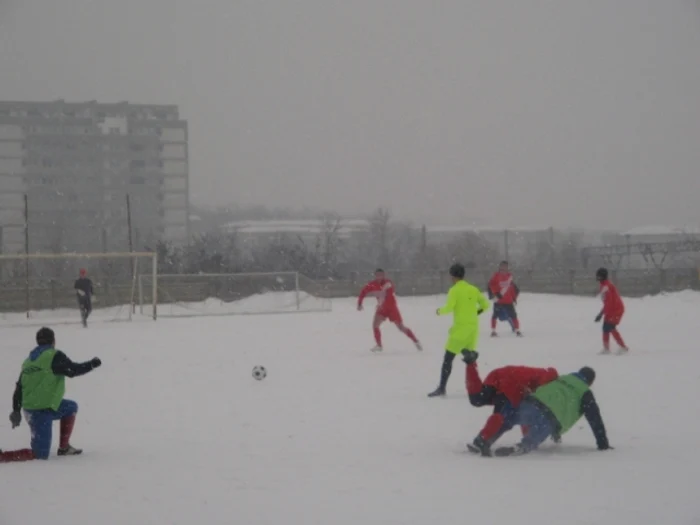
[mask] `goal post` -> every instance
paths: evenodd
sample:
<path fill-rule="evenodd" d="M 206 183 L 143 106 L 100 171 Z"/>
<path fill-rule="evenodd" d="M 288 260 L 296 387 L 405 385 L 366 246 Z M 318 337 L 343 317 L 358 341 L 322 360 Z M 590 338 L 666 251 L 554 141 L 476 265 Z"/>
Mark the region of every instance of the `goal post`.
<path fill-rule="evenodd" d="M 139 304 L 141 309 L 152 302 L 152 294 L 157 294 L 159 317 L 183 317 L 312 312 L 326 312 L 332 309 L 331 300 L 323 285 L 297 272 L 260 272 L 250 273 L 158 274 L 157 279 L 157 288 L 153 287 L 152 277 L 143 273 L 139 277 L 138 288 Z"/>
<path fill-rule="evenodd" d="M 78 268 L 85 268 L 93 283 L 94 291 L 93 311 L 89 320 L 98 321 L 131 321 L 136 309 L 138 276 L 147 273 L 153 289 L 150 295 L 153 299 L 149 313 L 153 320 L 157 319 L 157 295 L 158 269 L 157 252 L 99 252 L 95 253 L 54 253 L 0 254 L 0 324 L 23 324 L 42 321 L 63 324 L 80 323 L 76 293 L 73 285 L 78 276 Z"/>

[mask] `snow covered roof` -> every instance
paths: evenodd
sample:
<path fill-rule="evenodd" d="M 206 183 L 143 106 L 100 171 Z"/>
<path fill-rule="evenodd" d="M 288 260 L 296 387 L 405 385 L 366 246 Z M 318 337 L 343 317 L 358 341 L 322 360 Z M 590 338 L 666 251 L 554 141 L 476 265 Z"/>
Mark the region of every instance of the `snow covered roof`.
<path fill-rule="evenodd" d="M 655 226 L 647 226 L 634 228 L 622 233 L 625 236 L 636 236 L 665 235 L 670 236 L 675 235 L 679 236 L 688 235 L 696 235 L 700 234 L 700 229 L 691 226 L 679 227 Z"/>

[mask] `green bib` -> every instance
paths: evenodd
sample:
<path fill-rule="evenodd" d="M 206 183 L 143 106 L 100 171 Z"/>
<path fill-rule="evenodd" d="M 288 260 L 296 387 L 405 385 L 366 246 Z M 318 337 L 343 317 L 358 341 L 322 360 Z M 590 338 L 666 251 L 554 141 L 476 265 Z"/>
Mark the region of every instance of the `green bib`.
<path fill-rule="evenodd" d="M 52 370 L 52 363 L 56 353 L 56 349 L 46 349 L 34 362 L 27 357 L 22 366 L 21 378 L 22 396 L 22 407 L 27 410 L 43 410 L 48 409 L 57 410 L 63 398 L 65 391 L 65 377 L 54 374 Z"/>
<path fill-rule="evenodd" d="M 569 374 L 561 376 L 556 380 L 549 383 L 537 389 L 532 396 L 548 408 L 556 418 L 560 425 L 560 433 L 564 434 L 582 417 L 581 406 L 582 399 L 585 393 L 589 390 L 589 386 L 582 380 L 573 374 Z"/>

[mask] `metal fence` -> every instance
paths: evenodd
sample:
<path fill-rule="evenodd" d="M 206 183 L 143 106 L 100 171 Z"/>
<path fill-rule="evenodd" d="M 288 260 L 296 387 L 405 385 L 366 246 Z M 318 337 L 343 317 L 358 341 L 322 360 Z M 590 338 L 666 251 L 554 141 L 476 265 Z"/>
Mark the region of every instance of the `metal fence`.
<path fill-rule="evenodd" d="M 611 277 L 624 297 L 638 297 L 666 292 L 686 290 L 700 290 L 700 275 L 697 269 L 666 269 L 662 270 L 627 270 L 611 271 Z M 522 292 L 591 296 L 598 292 L 598 285 L 591 271 L 575 270 L 568 271 L 552 270 L 515 272 L 515 280 Z M 450 286 L 451 282 L 447 272 L 404 271 L 387 271 L 388 275 L 394 281 L 398 295 L 411 296 L 443 294 Z M 29 285 L 29 297 L 31 310 L 46 310 L 77 307 L 72 282 L 52 280 L 30 280 Z M 357 295 L 364 284 L 373 277 L 371 273 L 353 273 L 345 279 L 315 281 L 300 275 L 298 284 L 299 290 L 318 297 L 349 297 Z M 184 300 L 194 302 L 202 301 L 212 296 L 212 290 L 208 286 L 190 285 L 189 280 L 200 281 L 195 274 L 181 279 L 159 282 L 159 303 L 164 304 Z M 93 276 L 97 294 L 100 298 L 99 307 L 129 304 L 135 292 L 132 279 L 106 275 Z M 19 282 L 1 282 L 0 287 L 0 312 L 21 312 L 26 310 L 27 303 L 26 284 L 23 280 Z M 241 281 L 247 295 L 273 290 L 267 280 L 256 277 L 249 282 Z M 468 270 L 466 279 L 484 290 L 493 271 Z M 186 294 L 182 293 L 181 287 L 187 287 Z M 150 290 L 145 291 L 150 299 Z"/>
<path fill-rule="evenodd" d="M 700 290 L 700 275 L 697 269 L 662 269 L 660 270 L 620 270 L 611 272 L 611 279 L 617 286 L 623 296 L 636 297 L 689 289 Z M 598 293 L 599 287 L 592 272 L 581 270 L 556 270 L 544 271 L 538 270 L 514 273 L 514 279 L 522 292 L 570 295 L 592 296 Z M 451 283 L 448 272 L 388 271 L 389 277 L 393 280 L 398 295 L 432 295 L 444 293 L 449 287 Z M 344 280 L 323 281 L 323 288 L 330 297 L 344 297 L 356 295 L 365 283 L 372 278 L 371 274 L 354 273 Z M 465 279 L 485 290 L 493 271 L 468 270 Z"/>

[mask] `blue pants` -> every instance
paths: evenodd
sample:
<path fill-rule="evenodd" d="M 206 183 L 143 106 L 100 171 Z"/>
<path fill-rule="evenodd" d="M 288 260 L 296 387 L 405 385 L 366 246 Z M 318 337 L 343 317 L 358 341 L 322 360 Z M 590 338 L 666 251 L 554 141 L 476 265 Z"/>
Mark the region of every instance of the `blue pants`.
<path fill-rule="evenodd" d="M 535 449 L 554 433 L 556 429 L 554 424 L 551 420 L 551 414 L 547 414 L 540 406 L 526 399 L 521 404 L 519 408 L 519 424 L 529 427 L 527 435 L 522 440 L 520 445 L 525 452 Z"/>
<path fill-rule="evenodd" d="M 25 414 L 31 433 L 31 448 L 36 459 L 49 459 L 52 438 L 52 427 L 53 421 L 62 419 L 77 414 L 78 406 L 76 402 L 64 399 L 60 404 L 58 410 L 25 410 Z"/>

